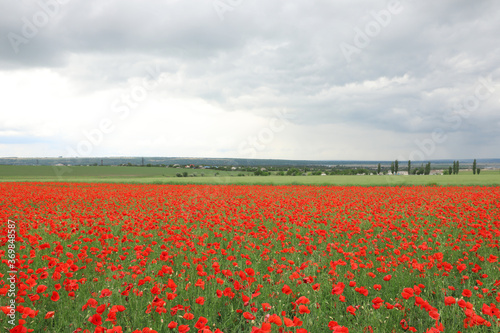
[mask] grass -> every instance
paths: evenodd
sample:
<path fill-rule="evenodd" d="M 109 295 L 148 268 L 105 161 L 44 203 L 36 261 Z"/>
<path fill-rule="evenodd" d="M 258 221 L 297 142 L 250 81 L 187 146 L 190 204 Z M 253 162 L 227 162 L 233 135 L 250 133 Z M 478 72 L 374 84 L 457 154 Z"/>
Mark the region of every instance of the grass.
<path fill-rule="evenodd" d="M 202 173 L 206 176 L 212 176 L 216 173 L 222 174 L 226 173 L 231 174 L 237 174 L 234 172 L 226 172 L 208 169 L 161 168 L 159 167 L 130 167 L 108 166 L 103 167 L 85 166 L 24 166 L 0 165 L 0 177 L 2 179 L 11 177 L 13 179 L 22 178 L 22 179 L 31 177 L 51 179 L 68 178 L 140 178 L 163 177 L 175 177 L 177 173 L 189 172 L 187 174 L 195 174 L 200 177 Z"/>
<path fill-rule="evenodd" d="M 458 175 L 406 176 L 278 176 L 274 175 L 268 176 L 254 176 L 247 172 L 241 177 L 236 175 L 242 171 L 223 171 L 204 169 L 190 169 L 147 167 L 115 167 L 111 166 L 99 167 L 75 166 L 71 167 L 61 166 L 57 167 L 49 166 L 19 166 L 1 165 L 0 170 L 0 181 L 28 182 L 37 181 L 55 182 L 60 181 L 68 182 L 117 183 L 172 184 L 229 184 L 252 185 L 335 185 L 376 186 L 396 186 L 429 185 L 443 186 L 454 185 L 500 185 L 500 171 L 482 171 L 480 175 L 474 175 L 470 172 L 462 172 Z M 194 177 L 176 177 L 177 172 L 197 175 Z"/>

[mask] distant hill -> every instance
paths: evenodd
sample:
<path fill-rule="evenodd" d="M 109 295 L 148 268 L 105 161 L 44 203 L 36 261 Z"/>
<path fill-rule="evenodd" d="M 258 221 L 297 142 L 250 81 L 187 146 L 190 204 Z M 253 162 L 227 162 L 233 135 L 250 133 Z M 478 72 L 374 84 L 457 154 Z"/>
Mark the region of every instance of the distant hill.
<path fill-rule="evenodd" d="M 365 166 L 363 167 L 375 166 L 379 163 L 386 166 L 393 162 L 384 160 L 378 161 L 333 160 L 293 160 L 271 159 L 253 159 L 219 158 L 201 158 L 179 157 L 109 157 L 87 158 L 28 158 L 6 157 L 0 159 L 0 164 L 5 165 L 92 165 L 125 165 L 129 164 L 136 165 L 172 165 L 177 164 L 181 165 L 226 166 L 338 166 Z M 492 168 L 496 169 L 500 168 L 500 159 L 477 159 L 478 166 L 485 168 Z M 430 160 L 434 168 L 447 167 L 453 164 L 453 160 L 442 159 L 438 160 Z M 461 159 L 460 164 L 461 168 L 465 168 L 472 165 L 473 159 Z M 429 162 L 412 161 L 412 165 L 416 166 L 422 163 Z M 406 166 L 406 161 L 401 161 L 400 166 Z"/>

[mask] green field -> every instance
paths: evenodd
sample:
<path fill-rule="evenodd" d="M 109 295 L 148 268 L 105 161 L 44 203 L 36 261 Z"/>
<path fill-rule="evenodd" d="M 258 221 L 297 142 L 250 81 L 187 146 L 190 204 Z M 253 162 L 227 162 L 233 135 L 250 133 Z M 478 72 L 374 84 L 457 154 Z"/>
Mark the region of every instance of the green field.
<path fill-rule="evenodd" d="M 172 184 L 251 184 L 294 185 L 347 185 L 370 186 L 405 185 L 500 185 L 500 171 L 482 171 L 480 175 L 474 175 L 470 172 L 462 172 L 457 175 L 399 176 L 280 176 L 273 175 L 269 176 L 254 176 L 250 173 L 244 172 L 245 176 L 236 176 L 242 171 L 221 171 L 205 169 L 190 169 L 147 167 L 128 167 L 106 166 L 102 167 L 86 166 L 63 167 L 41 166 L 11 166 L 1 165 L 0 170 L 0 181 L 30 182 L 35 181 L 76 182 L 137 183 Z M 189 177 L 177 177 L 176 173 L 188 172 Z"/>

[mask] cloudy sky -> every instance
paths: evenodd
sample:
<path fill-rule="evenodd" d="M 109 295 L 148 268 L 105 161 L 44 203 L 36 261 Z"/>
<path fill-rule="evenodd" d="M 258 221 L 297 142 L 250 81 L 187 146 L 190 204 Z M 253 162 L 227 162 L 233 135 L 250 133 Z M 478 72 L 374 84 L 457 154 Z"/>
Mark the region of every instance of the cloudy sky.
<path fill-rule="evenodd" d="M 363 0 L 314 1 L 238 0 L 18 0 L 0 0 L 0 153 L 1 157 L 104 156 L 157 156 L 351 160 L 471 158 L 498 158 L 500 142 L 500 2 L 495 0 L 385 1 Z"/>

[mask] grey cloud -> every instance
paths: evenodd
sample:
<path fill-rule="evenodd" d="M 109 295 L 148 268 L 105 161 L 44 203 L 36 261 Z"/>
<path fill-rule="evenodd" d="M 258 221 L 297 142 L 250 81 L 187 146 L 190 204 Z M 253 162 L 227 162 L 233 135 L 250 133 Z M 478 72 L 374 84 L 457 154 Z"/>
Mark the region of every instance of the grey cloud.
<path fill-rule="evenodd" d="M 142 1 L 90 0 L 68 2 L 53 19 L 15 53 L 5 37 L 10 32 L 21 34 L 23 16 L 29 19 L 41 8 L 36 3 L 5 1 L 0 3 L 0 65 L 2 69 L 52 67 L 79 83 L 82 90 L 95 91 L 123 85 L 131 78 L 145 77 L 145 67 L 156 65 L 165 73 L 179 78 L 179 84 L 165 83 L 158 93 L 188 98 L 201 98 L 227 111 L 242 110 L 272 117 L 272 110 L 283 108 L 296 115 L 293 121 L 296 125 L 343 124 L 362 124 L 381 130 L 410 133 L 429 133 L 437 127 L 447 128 L 449 132 L 464 131 L 473 136 L 481 131 L 494 134 L 497 127 L 492 115 L 499 105 L 498 98 L 493 98 L 469 119 L 463 119 L 459 128 L 453 128 L 442 118 L 450 114 L 453 103 L 473 93 L 479 77 L 491 75 L 499 83 L 500 23 L 496 18 L 500 5 L 494 0 L 475 1 L 447 0 L 432 2 L 401 0 L 402 12 L 391 17 L 390 23 L 347 61 L 340 46 L 343 42 L 354 45 L 355 27 L 364 30 L 367 24 L 374 21 L 373 13 L 385 10 L 389 3 L 385 1 L 355 1 L 345 2 L 317 1 L 243 1 L 220 20 L 211 1 Z"/>

